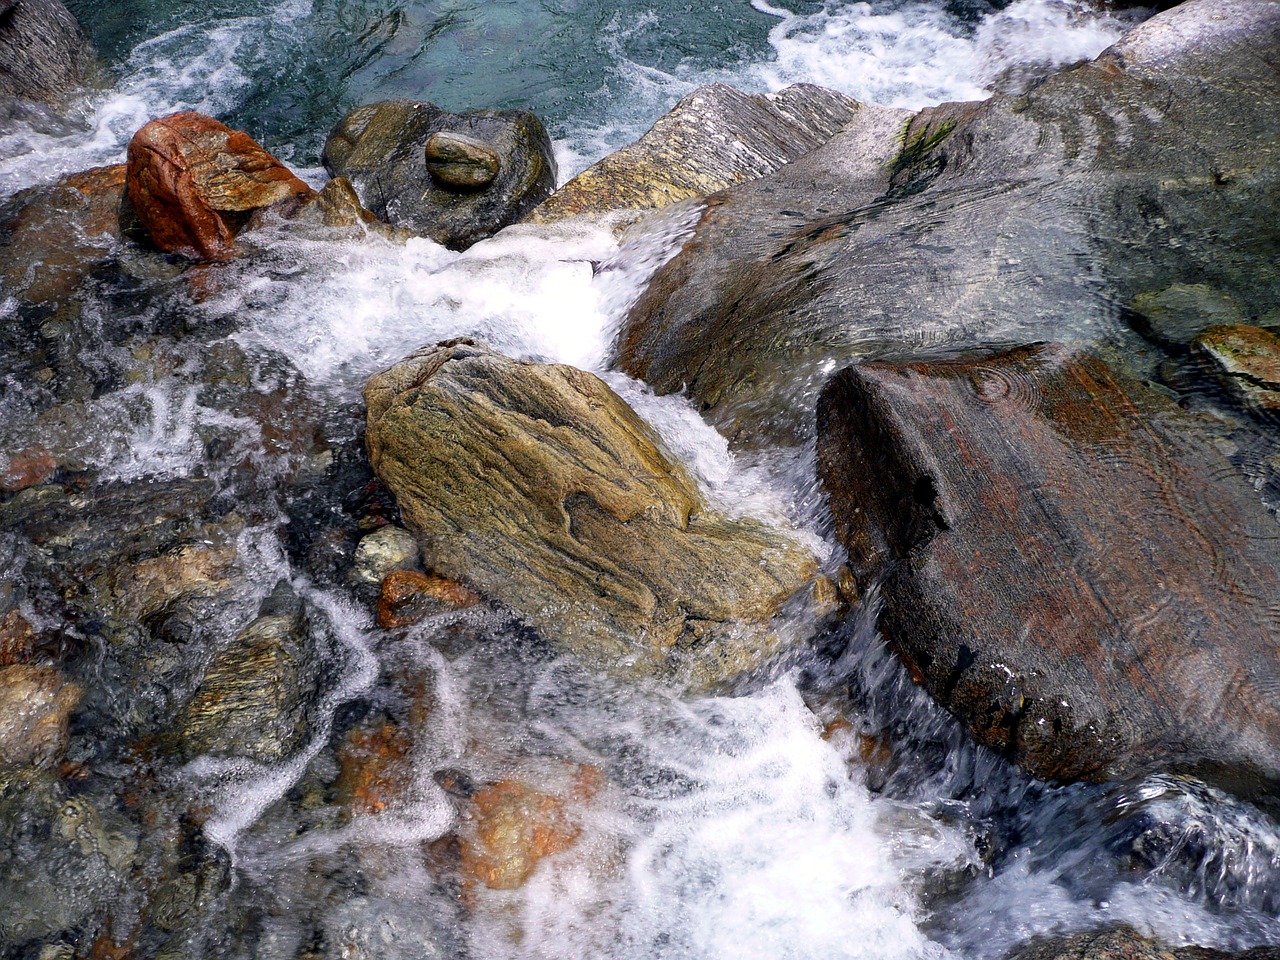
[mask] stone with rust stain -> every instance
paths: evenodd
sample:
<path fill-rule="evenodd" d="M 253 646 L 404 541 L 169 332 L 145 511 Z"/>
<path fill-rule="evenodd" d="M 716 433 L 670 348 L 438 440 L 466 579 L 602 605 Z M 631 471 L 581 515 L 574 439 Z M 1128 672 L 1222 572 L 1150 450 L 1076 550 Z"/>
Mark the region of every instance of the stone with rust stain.
<path fill-rule="evenodd" d="M 338 752 L 339 774 L 335 787 L 337 801 L 347 815 L 377 815 L 405 798 L 413 782 L 412 739 L 401 725 L 388 721 L 380 724 L 361 726 L 350 731 L 344 738 Z"/>
<path fill-rule="evenodd" d="M 478 605 L 481 601 L 480 596 L 463 585 L 447 579 L 413 570 L 397 570 L 387 575 L 382 584 L 376 612 L 378 625 L 384 629 L 397 629 L 413 625 L 431 614 L 450 609 L 460 609 Z"/>
<path fill-rule="evenodd" d="M 424 566 L 513 608 L 552 642 L 620 675 L 660 675 L 703 687 L 755 666 L 783 643 L 793 619 L 780 616 L 784 605 L 807 606 L 816 617 L 798 622 L 815 629 L 823 612 L 813 598 L 819 570 L 811 553 L 785 532 L 753 519 L 727 517 L 707 508 L 689 475 L 663 453 L 652 430 L 599 378 L 571 367 L 514 361 L 473 340 L 457 340 L 422 350 L 368 381 L 365 391 L 368 413 L 367 441 L 372 467 L 395 496 L 405 525 L 420 539 Z"/>
<path fill-rule="evenodd" d="M 42 483 L 55 473 L 58 465 L 55 458 L 46 450 L 39 448 L 29 448 L 12 455 L 0 469 L 0 492 L 14 493 Z"/>
<path fill-rule="evenodd" d="M 431 135 L 425 146 L 426 169 L 432 177 L 449 186 L 464 189 L 477 189 L 489 185 L 501 170 L 501 158 L 497 152 L 479 140 L 453 131 L 441 131 Z"/>
<path fill-rule="evenodd" d="M 766 175 L 827 141 L 853 118 L 862 105 L 838 93 L 808 84 L 796 84 L 772 95 L 750 95 L 718 83 L 691 92 L 653 126 L 640 140 L 604 158 L 566 184 L 525 218 L 532 223 L 552 223 L 574 216 L 659 209 L 679 201 L 706 196 L 737 183 Z"/>
<path fill-rule="evenodd" d="M 1280 336 L 1264 328 L 1242 324 L 1214 326 L 1202 332 L 1193 343 L 1193 351 L 1224 387 L 1247 407 L 1262 414 L 1273 416 L 1280 413 Z"/>
<path fill-rule="evenodd" d="M 1047 346 L 948 362 L 857 365 L 836 374 L 822 394 L 818 412 L 820 474 L 855 575 L 881 581 L 883 631 L 934 697 L 961 719 L 979 741 L 1011 757 L 1035 775 L 1056 780 L 1121 778 L 1157 770 L 1193 772 L 1247 794 L 1280 782 L 1280 545 L 1276 521 L 1196 422 L 1162 393 L 1119 374 L 1092 355 Z"/>
<path fill-rule="evenodd" d="M 33 656 L 36 645 L 35 631 L 29 621 L 16 609 L 10 609 L 0 620 L 0 668 L 29 661 Z"/>
<path fill-rule="evenodd" d="M 136 133 L 128 145 L 127 195 L 145 230 L 159 249 L 199 260 L 226 261 L 233 256 L 235 238 L 252 212 L 284 201 L 309 197 L 314 191 L 250 137 L 200 113 L 186 111 L 149 122 Z"/>

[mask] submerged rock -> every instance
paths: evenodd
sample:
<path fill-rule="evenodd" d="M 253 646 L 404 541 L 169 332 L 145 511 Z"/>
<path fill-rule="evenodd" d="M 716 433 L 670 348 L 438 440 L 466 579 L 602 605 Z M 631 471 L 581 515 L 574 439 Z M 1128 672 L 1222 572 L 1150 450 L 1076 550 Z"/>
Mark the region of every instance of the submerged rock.
<path fill-rule="evenodd" d="M 789 602 L 805 603 L 818 576 L 812 555 L 786 535 L 755 520 L 728 518 L 707 509 L 688 475 L 662 453 L 650 428 L 597 377 L 570 367 L 513 361 L 472 340 L 459 340 L 424 349 L 368 381 L 368 444 L 372 467 L 394 493 L 405 523 L 420 539 L 425 566 L 516 609 L 550 641 L 621 673 L 673 675 L 688 683 L 709 684 L 753 666 L 780 644 L 778 615 Z"/>
<path fill-rule="evenodd" d="M 323 161 L 331 175 L 351 180 L 363 204 L 381 219 L 455 249 L 463 249 L 518 220 L 554 190 L 556 167 L 549 136 L 536 116 L 526 111 L 477 110 L 454 115 L 428 103 L 393 99 L 359 107 L 342 119 L 325 142 Z M 493 169 L 493 176 L 482 183 L 481 171 Z"/>
<path fill-rule="evenodd" d="M 56 764 L 66 747 L 68 734 L 68 717 L 79 701 L 83 691 L 78 685 L 68 682 L 56 668 L 29 664 L 17 664 L 0 669 L 0 771 L 16 767 L 35 766 L 46 767 Z"/>
<path fill-rule="evenodd" d="M 1141 935 L 1130 926 L 1121 926 L 1113 928 L 1068 936 L 1041 939 L 1017 948 L 1006 955 L 1005 960 L 1280 960 L 1280 947 L 1261 947 L 1245 951 L 1229 952 L 1196 946 L 1164 947 L 1156 940 Z"/>
<path fill-rule="evenodd" d="M 808 84 L 796 84 L 772 95 L 749 95 L 722 84 L 702 87 L 685 97 L 636 143 L 613 153 L 574 178 L 526 217 L 529 222 L 548 223 L 579 215 L 658 209 L 682 200 L 702 197 L 743 181 L 761 177 L 823 144 L 851 120 L 862 105 L 839 93 Z"/>
<path fill-rule="evenodd" d="M 481 601 L 479 595 L 462 585 L 446 579 L 412 570 L 399 570 L 389 574 L 382 583 L 377 608 L 377 624 L 384 629 L 396 629 L 413 625 L 431 614 L 449 609 L 460 609 L 478 605 Z"/>
<path fill-rule="evenodd" d="M 835 376 L 822 394 L 818 414 L 820 474 L 856 576 L 881 581 L 883 632 L 918 679 L 985 744 L 1005 754 L 1039 777 L 1058 780 L 1123 778 L 1157 770 L 1192 772 L 1248 795 L 1280 782 L 1280 570 L 1276 522 L 1198 424 L 1164 394 L 1117 373 L 1095 357 L 1052 345 L 952 362 L 856 365 Z"/>
<path fill-rule="evenodd" d="M 906 126 L 882 110 L 863 109 L 832 141 L 770 175 L 712 196 L 690 241 L 657 273 L 625 322 L 617 352 L 619 365 L 663 393 L 686 390 L 717 425 L 742 442 L 797 439 L 810 432 L 813 404 L 827 372 L 842 361 L 862 355 L 897 356 L 938 345 L 999 346 L 1042 339 L 1086 339 L 1116 327 L 1117 305 L 1192 278 L 1235 299 L 1247 316 L 1262 315 L 1280 300 L 1280 136 L 1280 76 L 1268 65 L 1280 40 L 1280 5 L 1266 0 L 1190 0 L 1139 25 L 1094 61 L 1061 71 L 1021 96 L 999 95 L 981 103 L 947 104 L 921 112 Z"/>
<path fill-rule="evenodd" d="M 247 135 L 202 114 L 188 111 L 155 120 L 142 127 L 128 143 L 127 195 L 149 237 L 159 249 L 199 260 L 226 261 L 233 256 L 235 238 L 252 212 L 290 200 L 309 197 L 314 191 Z"/>
<path fill-rule="evenodd" d="M 59 0 L 3 0 L 0 4 L 0 108 L 6 100 L 19 99 L 55 104 L 84 82 L 93 65 L 94 55 L 86 36 L 75 18 Z"/>
<path fill-rule="evenodd" d="M 351 578 L 356 584 L 379 585 L 393 571 L 410 570 L 418 565 L 419 549 L 414 536 L 402 527 L 387 525 L 363 537 L 356 548 Z"/>
<path fill-rule="evenodd" d="M 1211 326 L 1240 324 L 1245 319 L 1237 302 L 1225 293 L 1203 284 L 1186 284 L 1178 283 L 1158 292 L 1144 292 L 1135 297 L 1131 305 L 1134 316 L 1134 325 L 1143 335 L 1168 348 L 1185 351 L 1200 332 Z"/>
<path fill-rule="evenodd" d="M 1213 327 L 1202 332 L 1195 340 L 1193 349 L 1223 386 L 1247 407 L 1261 414 L 1271 416 L 1280 414 L 1280 336 L 1268 329 L 1240 324 Z"/>

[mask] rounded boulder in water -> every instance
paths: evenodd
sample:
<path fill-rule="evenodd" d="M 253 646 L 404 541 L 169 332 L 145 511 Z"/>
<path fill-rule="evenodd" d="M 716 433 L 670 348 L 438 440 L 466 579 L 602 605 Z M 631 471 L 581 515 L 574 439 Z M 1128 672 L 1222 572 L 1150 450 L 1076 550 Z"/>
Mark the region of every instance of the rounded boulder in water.
<path fill-rule="evenodd" d="M 454 249 L 462 250 L 517 221 L 550 195 L 555 185 L 557 169 L 549 136 L 539 118 L 527 111 L 474 110 L 455 115 L 427 102 L 391 100 L 358 107 L 341 120 L 328 137 L 322 159 L 330 175 L 347 177 L 355 187 L 361 202 L 379 218 Z"/>

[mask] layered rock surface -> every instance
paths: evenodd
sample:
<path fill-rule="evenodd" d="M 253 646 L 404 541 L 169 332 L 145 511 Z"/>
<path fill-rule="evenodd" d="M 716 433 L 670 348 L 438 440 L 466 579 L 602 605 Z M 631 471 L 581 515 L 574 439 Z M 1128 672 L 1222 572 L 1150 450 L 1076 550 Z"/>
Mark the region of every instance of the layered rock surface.
<path fill-rule="evenodd" d="M 1025 94 L 970 104 L 944 104 L 911 118 L 865 109 L 833 140 L 773 174 L 712 196 L 691 240 L 654 278 L 624 326 L 617 357 L 622 368 L 664 392 L 686 389 L 720 427 L 742 440 L 792 440 L 807 433 L 814 401 L 833 359 L 931 349 L 1093 336 L 1114 326 L 1118 305 L 1177 283 L 1204 283 L 1235 299 L 1248 318 L 1280 303 L 1280 270 L 1274 252 L 1280 240 L 1280 76 L 1271 65 L 1280 39 L 1280 5 L 1268 0 L 1191 0 L 1138 26 L 1095 61 L 1060 72 Z"/>
<path fill-rule="evenodd" d="M 6 0 L 0 3 L 0 114 L 9 100 L 20 99 L 55 104 L 83 82 L 93 66 L 93 51 L 75 18 L 59 0 Z"/>
<path fill-rule="evenodd" d="M 869 363 L 845 369 L 823 392 L 818 413 L 820 472 L 855 575 L 881 581 L 883 632 L 933 696 L 965 722 L 977 739 L 1011 757 L 1037 776 L 1054 779 L 1120 778 L 1158 770 L 1192 771 L 1248 794 L 1280 782 L 1280 554 L 1276 522 L 1200 426 L 1163 394 L 1113 370 L 1094 356 L 1051 345 L 960 361 L 903 364 Z"/>
<path fill-rule="evenodd" d="M 853 118 L 862 105 L 836 92 L 808 84 L 796 84 L 770 96 L 746 94 L 721 83 L 700 88 L 683 99 L 637 142 L 609 155 L 569 182 L 527 216 L 529 222 L 549 223 L 575 216 L 658 209 L 682 200 L 698 198 L 772 172 L 827 141 Z"/>
<path fill-rule="evenodd" d="M 570 367 L 513 361 L 474 341 L 462 340 L 424 349 L 370 380 L 366 388 L 369 454 L 375 471 L 394 493 L 404 521 L 420 540 L 425 566 L 520 611 L 548 640 L 620 673 L 674 676 L 688 683 L 709 684 L 754 665 L 779 644 L 774 618 L 788 602 L 803 603 L 816 583 L 814 557 L 787 536 L 754 520 L 728 518 L 707 509 L 689 476 L 663 454 L 651 429 L 597 377 Z"/>

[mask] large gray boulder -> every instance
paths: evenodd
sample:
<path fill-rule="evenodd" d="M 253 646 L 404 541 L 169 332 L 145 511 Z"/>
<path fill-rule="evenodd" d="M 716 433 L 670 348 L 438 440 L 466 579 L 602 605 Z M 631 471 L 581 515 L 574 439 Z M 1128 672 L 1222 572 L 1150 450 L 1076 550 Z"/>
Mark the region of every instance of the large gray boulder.
<path fill-rule="evenodd" d="M 826 145 L 764 177 L 711 196 L 691 239 L 655 276 L 624 325 L 618 348 L 618 365 L 665 393 L 686 389 L 718 426 L 741 440 L 791 440 L 810 431 L 813 404 L 827 372 L 843 359 L 980 345 L 1124 335 L 1116 316 L 1140 294 L 1180 283 L 1205 284 L 1232 298 L 1249 318 L 1265 313 L 1280 299 L 1280 74 L 1271 66 L 1280 43 L 1280 4 L 1270 0 L 1190 0 L 1139 25 L 1096 60 L 1058 73 L 1025 94 L 933 108 L 910 119 L 867 109 Z"/>
<path fill-rule="evenodd" d="M 785 604 L 826 613 L 832 599 L 809 551 L 788 535 L 753 519 L 728 517 L 709 509 L 685 471 L 663 453 L 652 430 L 599 378 L 571 367 L 513 361 L 474 341 L 460 340 L 421 350 L 367 383 L 368 445 L 372 467 L 395 495 L 405 525 L 419 537 L 424 565 L 516 610 L 548 640 L 620 675 L 658 676 L 703 687 L 753 667 L 785 641 Z"/>
<path fill-rule="evenodd" d="M 475 110 L 456 115 L 427 102 L 390 100 L 358 107 L 345 116 L 328 136 L 322 159 L 330 175 L 350 179 L 363 205 L 384 221 L 456 249 L 463 249 L 516 221 L 552 193 L 556 179 L 556 166 L 548 133 L 535 115 L 526 111 Z M 490 180 L 476 175 L 475 171 L 495 164 L 499 167 Z"/>
<path fill-rule="evenodd" d="M 59 0 L 0 0 L 0 109 L 9 101 L 20 99 L 55 104 L 84 81 L 94 62 L 93 51 L 75 18 Z"/>

